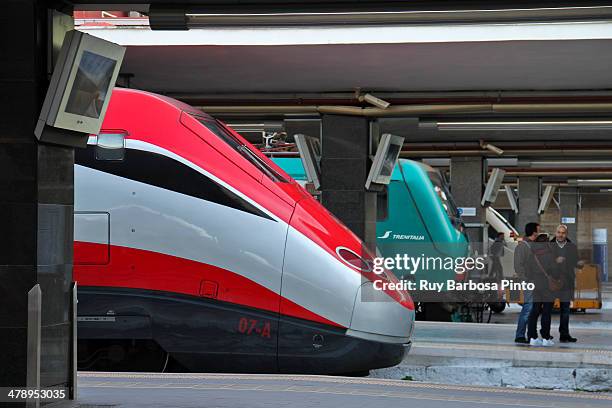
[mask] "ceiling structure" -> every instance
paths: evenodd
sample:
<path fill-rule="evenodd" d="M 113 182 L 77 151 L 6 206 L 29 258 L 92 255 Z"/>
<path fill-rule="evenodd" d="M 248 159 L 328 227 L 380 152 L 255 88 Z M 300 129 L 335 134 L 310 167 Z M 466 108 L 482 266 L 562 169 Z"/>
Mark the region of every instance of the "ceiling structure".
<path fill-rule="evenodd" d="M 422 105 L 425 110 L 416 116 L 422 117 L 419 131 L 406 146 L 406 151 L 419 152 L 428 157 L 447 157 L 457 154 L 496 155 L 481 148 L 481 140 L 490 139 L 507 152 L 517 152 L 516 157 L 535 158 L 546 153 L 551 159 L 581 156 L 581 160 L 612 153 L 612 126 L 588 126 L 587 122 L 612 120 L 612 20 L 491 22 L 475 24 L 430 24 L 295 26 L 215 26 L 179 31 L 151 31 L 146 18 L 102 28 L 85 20 L 78 29 L 128 47 L 121 72 L 131 86 L 173 96 L 195 105 L 218 109 L 214 114 L 235 118 L 223 110 L 243 105 L 275 107 L 274 113 L 248 116 L 281 119 L 291 113 L 291 107 L 330 105 L 368 106 L 355 99 L 355 90 L 370 92 L 391 102 L 391 107 Z M 467 122 L 496 121 L 541 121 L 571 120 L 580 124 L 569 128 L 558 127 L 524 128 L 441 129 L 438 123 L 450 120 Z M 532 104 L 526 111 L 498 113 L 492 108 L 426 113 L 427 106 L 488 103 L 503 105 L 518 102 Z M 603 175 L 612 174 L 612 166 L 596 169 Z M 560 110 L 550 108 L 551 104 L 565 104 Z M 238 3 L 219 1 L 215 4 Z M 475 4 L 484 2 L 453 2 Z M 598 108 L 587 107 L 599 103 Z M 280 7 L 282 2 L 271 2 Z M 416 2 L 420 4 L 441 2 Z"/>
<path fill-rule="evenodd" d="M 170 94 L 274 94 L 351 92 L 357 87 L 373 92 L 424 91 L 430 92 L 467 91 L 517 91 L 612 90 L 612 22 L 591 23 L 520 24 L 463 26 L 292 28 L 239 28 L 201 29 L 186 31 L 154 31 L 145 26 L 107 29 L 80 27 L 91 34 L 128 46 L 122 72 L 132 75 L 132 83 L 142 88 Z"/>

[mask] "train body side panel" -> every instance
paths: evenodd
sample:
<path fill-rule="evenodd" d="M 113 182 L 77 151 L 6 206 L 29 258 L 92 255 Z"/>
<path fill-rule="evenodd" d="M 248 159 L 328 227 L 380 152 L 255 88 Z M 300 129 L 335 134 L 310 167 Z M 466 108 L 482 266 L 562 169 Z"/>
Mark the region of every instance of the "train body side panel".
<path fill-rule="evenodd" d="M 159 345 L 187 367 L 222 371 L 244 364 L 260 371 L 276 371 L 278 320 L 283 253 L 288 225 L 272 213 L 223 186 L 207 191 L 190 191 L 196 181 L 202 178 L 202 190 L 219 181 L 197 170 L 199 166 L 179 160 L 160 147 L 128 139 L 124 162 L 97 163 L 92 146 L 80 153 L 75 170 L 75 211 L 85 213 L 107 213 L 109 218 L 109 243 L 103 243 L 80 221 L 75 223 L 75 252 L 83 259 L 86 254 L 99 253 L 109 247 L 109 259 L 107 264 L 84 263 L 75 267 L 75 276 L 80 288 L 79 314 L 82 321 L 79 332 L 81 338 L 94 338 L 102 333 L 108 338 L 152 337 Z M 249 188 L 270 195 L 259 181 L 253 180 Z M 181 180 L 175 167 L 181 167 L 190 180 Z M 286 205 L 285 213 L 290 214 L 293 208 L 279 199 L 275 206 Z M 304 308 L 294 304 L 296 314 L 308 314 Z M 228 359 L 218 359 L 219 353 L 229 353 Z M 215 152 L 211 150 L 206 155 L 213 160 Z M 189 181 L 191 187 L 179 185 Z M 142 160 L 144 154 L 150 161 Z"/>

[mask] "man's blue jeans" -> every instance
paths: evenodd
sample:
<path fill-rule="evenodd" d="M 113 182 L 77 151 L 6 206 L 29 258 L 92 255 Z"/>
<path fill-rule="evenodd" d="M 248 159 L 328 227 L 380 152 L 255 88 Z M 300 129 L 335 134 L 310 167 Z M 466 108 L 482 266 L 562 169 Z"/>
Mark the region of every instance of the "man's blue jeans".
<path fill-rule="evenodd" d="M 522 309 L 519 315 L 515 337 L 516 338 L 521 337 L 526 338 L 526 333 L 529 315 L 531 311 L 533 303 L 533 295 L 532 291 L 524 290 L 524 301 Z"/>

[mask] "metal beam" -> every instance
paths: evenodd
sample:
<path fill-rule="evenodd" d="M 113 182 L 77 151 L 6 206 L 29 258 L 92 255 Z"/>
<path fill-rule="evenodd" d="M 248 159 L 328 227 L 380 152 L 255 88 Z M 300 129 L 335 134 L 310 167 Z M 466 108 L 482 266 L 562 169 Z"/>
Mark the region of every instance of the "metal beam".
<path fill-rule="evenodd" d="M 210 27 L 254 26 L 347 25 L 393 25 L 416 24 L 447 24 L 452 23 L 467 24 L 517 22 L 569 21 L 604 20 L 612 18 L 612 5 L 555 5 L 533 6 L 489 5 L 485 6 L 479 3 L 450 5 L 420 3 L 420 4 L 391 2 L 369 3 L 313 3 L 301 3 L 256 5 L 250 4 L 197 5 L 189 6 L 169 4 L 151 4 L 149 12 L 151 28 L 155 30 L 171 30 Z"/>

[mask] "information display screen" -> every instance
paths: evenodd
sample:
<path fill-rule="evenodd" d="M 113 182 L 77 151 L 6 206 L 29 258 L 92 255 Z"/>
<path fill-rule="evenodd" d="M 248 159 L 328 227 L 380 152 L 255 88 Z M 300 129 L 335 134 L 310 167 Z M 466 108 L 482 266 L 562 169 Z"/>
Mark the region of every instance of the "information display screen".
<path fill-rule="evenodd" d="M 396 163 L 397 156 L 401 146 L 396 144 L 391 144 L 388 149 L 383 162 L 380 173 L 381 176 L 391 176 L 393 170 Z"/>
<path fill-rule="evenodd" d="M 115 60 L 99 55 L 89 51 L 84 51 L 82 55 L 74 82 L 66 107 L 65 111 L 70 113 L 99 119 L 116 63 Z"/>

